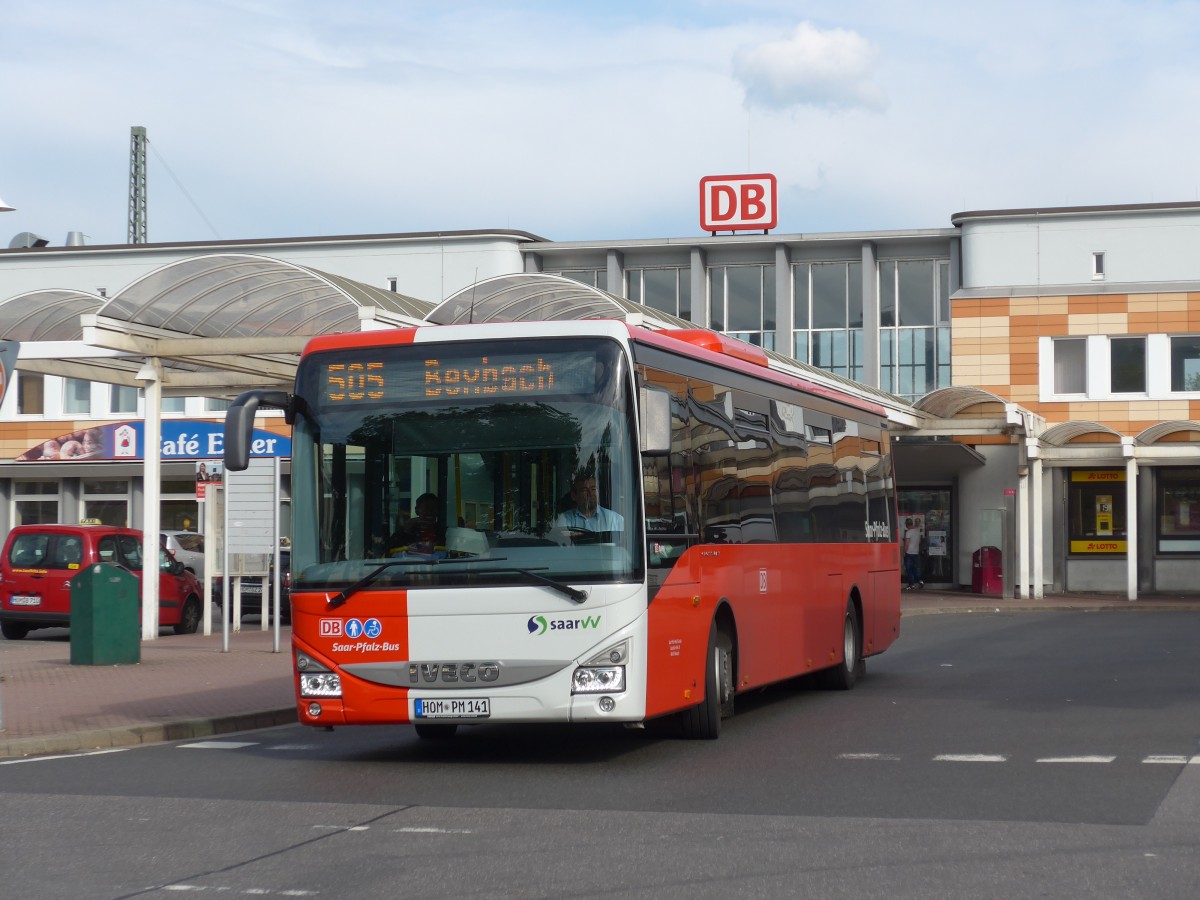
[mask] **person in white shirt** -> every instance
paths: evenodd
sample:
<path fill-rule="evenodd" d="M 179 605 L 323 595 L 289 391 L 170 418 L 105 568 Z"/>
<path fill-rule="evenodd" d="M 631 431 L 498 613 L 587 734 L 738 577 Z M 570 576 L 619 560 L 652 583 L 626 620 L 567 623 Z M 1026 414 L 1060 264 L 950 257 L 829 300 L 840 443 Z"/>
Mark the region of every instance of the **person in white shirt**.
<path fill-rule="evenodd" d="M 902 538 L 905 570 L 907 578 L 906 590 L 912 590 L 924 587 L 924 583 L 920 576 L 920 554 L 922 535 L 920 527 L 916 524 L 913 518 L 909 517 L 905 523 L 906 527 Z"/>
<path fill-rule="evenodd" d="M 594 476 L 586 472 L 580 472 L 573 481 L 570 495 L 576 506 L 560 514 L 555 521 L 555 528 L 570 533 L 593 532 L 610 532 L 623 530 L 623 517 L 609 509 L 599 505 L 596 480 Z"/>

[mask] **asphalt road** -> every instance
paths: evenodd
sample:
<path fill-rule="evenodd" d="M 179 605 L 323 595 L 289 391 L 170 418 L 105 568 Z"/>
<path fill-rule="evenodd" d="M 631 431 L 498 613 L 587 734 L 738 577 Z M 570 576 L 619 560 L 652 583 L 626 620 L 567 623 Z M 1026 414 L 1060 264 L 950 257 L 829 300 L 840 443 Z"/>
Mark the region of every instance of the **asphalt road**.
<path fill-rule="evenodd" d="M 789 684 L 742 699 L 718 742 L 688 742 L 613 728 L 475 726 L 448 742 L 421 742 L 405 727 L 314 731 L 297 726 L 124 751 L 0 764 L 5 895 L 28 897 L 178 896 L 178 892 L 329 897 L 729 897 L 1193 897 L 1200 880 L 1200 613 L 1151 612 L 1132 614 L 1048 613 L 906 617 L 901 642 L 870 664 L 869 675 L 852 694 L 826 693 Z"/>

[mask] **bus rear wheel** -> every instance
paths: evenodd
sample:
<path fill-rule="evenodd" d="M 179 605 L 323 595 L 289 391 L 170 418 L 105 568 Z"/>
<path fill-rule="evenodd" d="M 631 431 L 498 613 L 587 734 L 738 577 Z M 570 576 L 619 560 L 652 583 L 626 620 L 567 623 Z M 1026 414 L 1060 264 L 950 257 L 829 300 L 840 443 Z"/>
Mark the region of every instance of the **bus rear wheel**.
<path fill-rule="evenodd" d="M 681 721 L 683 736 L 690 739 L 712 740 L 719 737 L 722 718 L 733 716 L 734 684 L 732 642 L 728 635 L 718 629 L 715 622 L 711 629 L 708 646 L 705 679 L 705 698 L 700 704 L 683 712 Z"/>
<path fill-rule="evenodd" d="M 852 690 L 858 679 L 865 671 L 865 661 L 861 654 L 862 643 L 861 630 L 857 609 L 851 600 L 847 605 L 844 619 L 843 634 L 844 649 L 842 662 L 835 667 L 821 671 L 818 675 L 820 686 L 828 690 Z"/>
<path fill-rule="evenodd" d="M 414 725 L 417 736 L 424 740 L 446 740 L 454 737 L 458 727 L 456 724 L 440 724 L 423 723 Z"/>

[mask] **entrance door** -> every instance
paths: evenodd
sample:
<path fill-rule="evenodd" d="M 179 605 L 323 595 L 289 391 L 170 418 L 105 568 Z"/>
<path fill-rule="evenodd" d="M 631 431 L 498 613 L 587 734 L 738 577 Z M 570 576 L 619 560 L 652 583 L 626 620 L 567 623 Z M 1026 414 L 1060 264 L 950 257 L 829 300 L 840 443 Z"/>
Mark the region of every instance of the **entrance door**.
<path fill-rule="evenodd" d="M 911 517 L 922 532 L 921 566 L 922 578 L 928 585 L 954 585 L 951 510 L 951 488 L 940 488 L 904 488 L 897 491 L 900 531 L 904 532 L 906 520 Z"/>

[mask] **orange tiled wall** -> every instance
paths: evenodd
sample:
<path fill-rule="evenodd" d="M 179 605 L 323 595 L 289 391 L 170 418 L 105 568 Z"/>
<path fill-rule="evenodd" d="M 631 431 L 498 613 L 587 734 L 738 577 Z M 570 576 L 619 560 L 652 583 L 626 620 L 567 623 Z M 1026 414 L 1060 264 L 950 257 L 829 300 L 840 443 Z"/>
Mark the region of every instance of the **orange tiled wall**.
<path fill-rule="evenodd" d="M 1169 400 L 1041 403 L 1038 399 L 1038 338 L 1043 337 L 1200 332 L 1200 292 L 1180 293 L 1028 297 L 953 300 L 952 308 L 952 377 L 954 386 L 977 386 L 1042 415 L 1050 424 L 1067 421 L 1097 421 L 1130 436 L 1164 420 L 1200 420 L 1200 400 Z"/>

